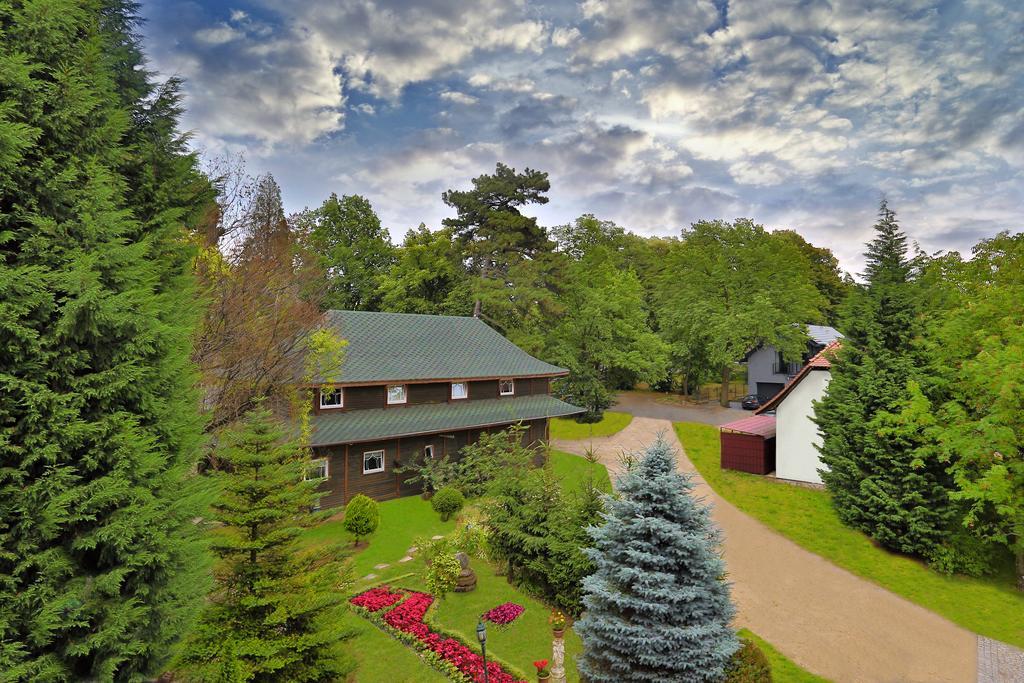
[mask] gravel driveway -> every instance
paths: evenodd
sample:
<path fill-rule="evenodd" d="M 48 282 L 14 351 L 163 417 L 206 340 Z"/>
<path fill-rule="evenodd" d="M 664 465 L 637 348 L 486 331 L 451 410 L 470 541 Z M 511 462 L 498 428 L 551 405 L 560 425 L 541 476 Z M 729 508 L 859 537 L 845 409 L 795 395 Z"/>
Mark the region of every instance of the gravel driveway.
<path fill-rule="evenodd" d="M 554 448 L 582 455 L 590 445 L 613 475 L 621 470 L 618 454 L 623 451 L 636 451 L 653 442 L 659 433 L 678 449 L 680 469 L 694 474 L 697 494 L 713 504 L 713 519 L 723 531 L 725 558 L 738 610 L 737 625 L 748 627 L 806 669 L 837 682 L 896 683 L 977 682 L 978 640 L 974 634 L 929 611 L 852 574 L 803 549 L 715 495 L 685 455 L 668 419 L 639 416 L 615 436 L 579 441 L 553 441 Z M 740 412 L 716 409 L 731 415 Z"/>

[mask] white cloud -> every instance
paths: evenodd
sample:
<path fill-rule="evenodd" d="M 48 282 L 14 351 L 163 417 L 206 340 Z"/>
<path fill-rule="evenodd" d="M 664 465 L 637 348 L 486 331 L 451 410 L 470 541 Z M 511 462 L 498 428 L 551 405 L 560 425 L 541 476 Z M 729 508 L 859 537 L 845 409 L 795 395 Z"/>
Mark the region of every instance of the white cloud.
<path fill-rule="evenodd" d="M 459 104 L 466 105 L 472 105 L 478 103 L 478 98 L 468 94 L 456 91 L 445 91 L 440 94 L 441 99 Z"/>

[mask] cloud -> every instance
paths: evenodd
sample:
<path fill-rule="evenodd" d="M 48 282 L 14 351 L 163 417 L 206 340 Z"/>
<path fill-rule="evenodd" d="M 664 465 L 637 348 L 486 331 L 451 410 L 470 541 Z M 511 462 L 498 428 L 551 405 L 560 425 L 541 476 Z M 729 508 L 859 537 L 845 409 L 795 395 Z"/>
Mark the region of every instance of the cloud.
<path fill-rule="evenodd" d="M 457 91 L 445 91 L 440 94 L 440 97 L 444 100 L 464 105 L 470 105 L 475 104 L 479 101 L 476 97 Z"/>

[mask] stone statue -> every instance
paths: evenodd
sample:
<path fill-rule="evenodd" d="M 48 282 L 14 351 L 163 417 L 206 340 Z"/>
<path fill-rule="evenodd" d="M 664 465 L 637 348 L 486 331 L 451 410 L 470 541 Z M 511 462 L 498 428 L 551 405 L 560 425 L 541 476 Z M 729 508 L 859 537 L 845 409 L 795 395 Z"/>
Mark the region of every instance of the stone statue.
<path fill-rule="evenodd" d="M 463 552 L 458 552 L 455 556 L 461 566 L 461 570 L 454 591 L 457 592 L 469 592 L 475 589 L 477 581 L 475 574 L 470 567 L 470 561 L 468 556 Z"/>

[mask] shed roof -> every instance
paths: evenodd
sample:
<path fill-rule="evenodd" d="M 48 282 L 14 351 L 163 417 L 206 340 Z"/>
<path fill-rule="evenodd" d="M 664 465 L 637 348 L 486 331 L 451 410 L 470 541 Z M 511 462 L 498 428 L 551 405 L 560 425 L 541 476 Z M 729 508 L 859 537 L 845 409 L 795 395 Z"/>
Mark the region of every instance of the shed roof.
<path fill-rule="evenodd" d="M 808 373 L 815 370 L 829 370 L 831 366 L 831 359 L 841 345 L 841 340 L 835 340 L 829 344 L 820 352 L 810 359 L 807 363 L 786 386 L 767 402 L 758 408 L 755 414 L 759 415 L 770 410 L 774 410 Z"/>
<path fill-rule="evenodd" d="M 470 317 L 332 310 L 325 313 L 325 324 L 348 342 L 340 370 L 340 384 L 376 383 L 427 380 L 566 375 L 567 370 L 532 357 L 479 319 Z M 318 377 L 313 380 L 318 383 L 324 379 Z"/>
<path fill-rule="evenodd" d="M 768 415 L 754 415 L 721 425 L 720 429 L 724 431 L 735 432 L 760 436 L 767 438 L 774 437 L 776 433 L 776 420 L 774 416 Z"/>
<path fill-rule="evenodd" d="M 324 446 L 368 441 L 508 424 L 529 420 L 578 414 L 585 411 L 551 396 L 538 394 L 512 398 L 458 401 L 454 403 L 424 404 L 333 413 L 324 412 L 311 416 L 312 430 L 311 446 Z"/>

